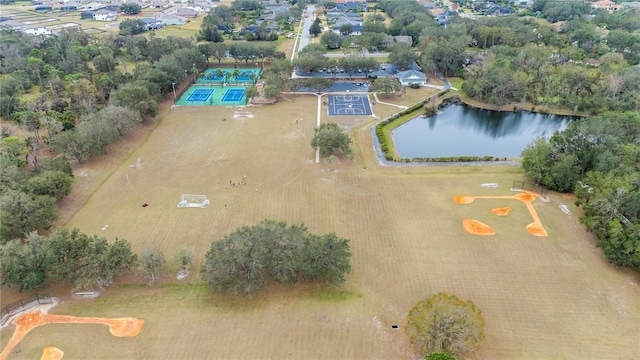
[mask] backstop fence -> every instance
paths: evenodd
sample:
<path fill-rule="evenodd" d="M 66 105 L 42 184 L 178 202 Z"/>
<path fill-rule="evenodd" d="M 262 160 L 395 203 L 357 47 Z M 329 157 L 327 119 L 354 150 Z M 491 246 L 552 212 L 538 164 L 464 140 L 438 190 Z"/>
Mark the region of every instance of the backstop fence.
<path fill-rule="evenodd" d="M 36 294 L 4 306 L 2 308 L 0 316 L 0 326 L 4 326 L 12 316 L 36 306 L 42 304 L 49 304 L 53 303 L 53 298 L 48 294 L 40 294 L 36 293 Z"/>
<path fill-rule="evenodd" d="M 512 188 L 512 190 L 527 191 L 539 194 L 545 198 L 547 198 L 548 192 L 548 190 L 543 187 L 542 186 L 527 182 L 523 181 L 513 181 Z"/>

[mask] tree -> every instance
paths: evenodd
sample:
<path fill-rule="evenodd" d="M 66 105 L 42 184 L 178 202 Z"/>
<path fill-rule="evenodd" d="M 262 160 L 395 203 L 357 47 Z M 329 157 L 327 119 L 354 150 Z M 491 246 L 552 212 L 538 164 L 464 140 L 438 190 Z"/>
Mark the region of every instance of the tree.
<path fill-rule="evenodd" d="M 440 352 L 459 356 L 474 352 L 478 344 L 484 337 L 484 320 L 481 311 L 469 300 L 465 302 L 455 296 L 444 293 L 440 293 L 419 301 L 409 312 L 406 332 L 414 349 L 423 356 L 429 355 L 436 352 Z"/>
<path fill-rule="evenodd" d="M 61 201 L 64 197 L 70 193 L 73 180 L 73 176 L 61 171 L 43 171 L 29 178 L 24 186 L 24 191 L 36 195 L 45 195 L 53 197 L 57 202 Z"/>
<path fill-rule="evenodd" d="M 154 249 L 145 249 L 144 248 L 140 265 L 142 269 L 149 277 L 151 285 L 157 281 L 157 277 L 164 268 L 166 264 L 166 261 L 164 255 L 160 250 Z"/>
<path fill-rule="evenodd" d="M 351 155 L 353 150 L 350 148 L 351 140 L 347 134 L 341 129 L 340 129 L 336 123 L 322 123 L 319 128 L 315 129 L 315 133 L 311 142 L 311 146 L 320 150 L 320 154 L 323 156 L 328 156 L 336 154 Z"/>
<path fill-rule="evenodd" d="M 127 35 L 134 35 L 142 33 L 146 30 L 145 28 L 145 24 L 142 20 L 138 19 L 124 19 L 119 25 L 120 35 L 126 36 Z"/>
<path fill-rule="evenodd" d="M 347 36 L 351 34 L 353 31 L 353 25 L 349 23 L 346 23 L 342 25 L 339 30 L 341 35 Z"/>
<path fill-rule="evenodd" d="M 191 250 L 184 246 L 179 246 L 174 255 L 174 260 L 176 264 L 180 267 L 181 271 L 187 271 L 189 267 L 193 261 L 193 254 Z"/>
<path fill-rule="evenodd" d="M 48 240 L 48 248 L 50 269 L 47 276 L 53 280 L 68 282 L 74 284 L 76 289 L 91 289 L 95 287 L 102 288 L 110 285 L 115 277 L 126 271 L 135 263 L 136 257 L 131 250 L 130 242 L 123 240 L 117 239 L 110 245 L 105 237 L 89 236 L 82 233 L 77 229 L 70 231 L 66 229 L 58 229 L 52 233 Z"/>
<path fill-rule="evenodd" d="M 35 232 L 31 232 L 27 237 L 23 243 L 18 240 L 12 240 L 0 246 L 0 269 L 2 273 L 2 286 L 16 286 L 21 293 L 24 290 L 31 291 L 41 286 L 45 283 L 49 266 L 49 259 L 46 240 Z"/>
<path fill-rule="evenodd" d="M 340 48 L 342 42 L 342 38 L 337 34 L 333 32 L 327 32 L 322 34 L 320 41 L 321 44 L 326 46 L 329 49 L 336 49 Z M 304 50 L 308 49 L 307 48 L 306 46 Z"/>
<path fill-rule="evenodd" d="M 20 166 L 24 165 L 27 162 L 21 157 L 29 153 L 26 141 L 18 136 L 8 136 L 3 138 L 0 142 L 0 154 L 7 157 L 11 161 L 17 165 Z"/>
<path fill-rule="evenodd" d="M 218 26 L 219 24 L 218 19 L 213 8 L 205 17 L 202 22 L 200 31 L 197 37 L 199 41 L 203 40 L 215 42 L 223 42 L 224 39 L 218 30 Z"/>
<path fill-rule="evenodd" d="M 345 275 L 351 271 L 349 245 L 348 240 L 339 237 L 334 233 L 330 233 L 322 236 L 312 235 L 307 237 L 303 251 L 301 271 L 303 279 L 316 282 L 324 280 L 328 284 L 338 286 L 345 282 Z"/>
<path fill-rule="evenodd" d="M 390 46 L 388 51 L 390 52 L 389 61 L 393 64 L 397 65 L 402 69 L 406 69 L 410 67 L 414 63 L 416 56 L 415 50 L 411 48 L 408 44 L 402 43 L 397 43 L 391 46 Z"/>
<path fill-rule="evenodd" d="M 8 240 L 21 237 L 30 232 L 48 227 L 57 217 L 57 210 L 55 198 L 45 195 L 32 195 L 21 191 L 11 190 L 3 192 L 0 196 L 0 239 Z"/>
<path fill-rule="evenodd" d="M 142 9 L 141 9 L 140 5 L 139 5 L 135 3 L 123 3 L 120 7 L 120 11 L 128 15 L 135 15 L 140 13 Z"/>
<path fill-rule="evenodd" d="M 315 37 L 321 33 L 322 33 L 322 30 L 320 26 L 320 22 L 319 18 L 316 18 L 316 21 L 310 26 L 309 30 L 309 34 L 310 34 Z"/>
<path fill-rule="evenodd" d="M 398 92 L 402 89 L 402 85 L 398 79 L 386 76 L 375 79 L 372 83 L 369 89 L 372 92 L 378 92 L 383 96 L 387 97 Z"/>
<path fill-rule="evenodd" d="M 142 118 L 138 112 L 129 108 L 115 105 L 108 105 L 99 112 L 96 116 L 96 120 L 105 122 L 115 129 L 119 135 L 123 135 L 125 130 L 135 128 L 142 122 Z"/>
<path fill-rule="evenodd" d="M 149 93 L 147 87 L 136 83 L 127 83 L 111 93 L 110 100 L 110 104 L 129 108 L 135 110 L 143 117 L 152 117 L 156 115 L 158 110 L 156 101 Z"/>
<path fill-rule="evenodd" d="M 64 131 L 54 136 L 50 141 L 50 146 L 52 150 L 68 159 L 75 159 L 80 163 L 89 156 L 91 147 L 90 140 L 86 134 L 75 129 Z"/>
<path fill-rule="evenodd" d="M 326 89 L 330 87 L 332 83 L 330 79 L 323 77 L 319 76 L 315 76 L 305 82 L 305 86 L 313 89 L 317 92 L 321 92 Z"/>
<path fill-rule="evenodd" d="M 256 86 L 251 86 L 245 90 L 245 95 L 249 100 L 250 103 L 258 94 L 258 90 Z"/>
<path fill-rule="evenodd" d="M 283 222 L 265 220 L 251 227 L 245 226 L 237 229 L 222 239 L 212 243 L 211 250 L 207 252 L 201 274 L 212 289 L 230 293 L 249 295 L 260 289 L 271 280 L 290 285 L 303 281 L 324 282 L 328 284 L 338 286 L 344 282 L 345 276 L 350 270 L 350 255 L 348 241 L 331 234 L 320 236 L 309 234 L 307 228 L 302 224 L 288 226 Z"/>

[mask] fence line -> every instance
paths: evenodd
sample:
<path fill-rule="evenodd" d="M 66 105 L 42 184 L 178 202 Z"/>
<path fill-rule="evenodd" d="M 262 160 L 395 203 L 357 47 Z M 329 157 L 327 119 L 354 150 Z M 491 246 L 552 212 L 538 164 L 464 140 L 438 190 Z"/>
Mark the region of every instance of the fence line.
<path fill-rule="evenodd" d="M 543 187 L 542 186 L 531 183 L 524 181 L 513 181 L 512 188 L 514 190 L 524 190 L 532 192 L 539 194 L 545 198 L 547 198 L 548 192 L 548 190 Z"/>
<path fill-rule="evenodd" d="M 36 294 L 9 304 L 2 307 L 0 315 L 0 326 L 4 326 L 12 316 L 36 306 L 42 304 L 49 304 L 53 303 L 53 298 L 48 294 L 40 294 L 36 293 Z"/>

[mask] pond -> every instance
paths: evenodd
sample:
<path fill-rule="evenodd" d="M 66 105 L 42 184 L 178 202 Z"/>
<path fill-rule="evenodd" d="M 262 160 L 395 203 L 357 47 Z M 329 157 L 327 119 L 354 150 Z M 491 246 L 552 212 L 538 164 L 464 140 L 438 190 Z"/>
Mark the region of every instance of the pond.
<path fill-rule="evenodd" d="M 472 108 L 464 105 L 450 105 L 440 111 L 435 116 L 427 117 L 423 116 L 413 119 L 393 130 L 392 137 L 398 155 L 403 158 L 429 158 L 463 156 L 491 156 L 501 158 L 505 157 L 509 158 L 520 157 L 521 153 L 530 142 L 541 135 L 549 137 L 557 130 L 563 130 L 568 124 L 571 117 L 525 112 L 502 112 Z"/>

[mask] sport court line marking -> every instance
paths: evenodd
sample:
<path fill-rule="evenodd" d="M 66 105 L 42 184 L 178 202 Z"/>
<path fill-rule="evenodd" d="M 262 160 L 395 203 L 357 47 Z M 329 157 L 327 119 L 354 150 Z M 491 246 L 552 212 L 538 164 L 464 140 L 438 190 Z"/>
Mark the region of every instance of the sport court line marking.
<path fill-rule="evenodd" d="M 321 100 L 323 95 L 317 95 L 317 128 L 321 127 L 320 126 L 321 112 L 321 104 L 322 106 Z M 316 151 L 316 161 L 314 162 L 319 163 L 320 161 L 320 157 L 319 148 L 317 148 Z"/>

